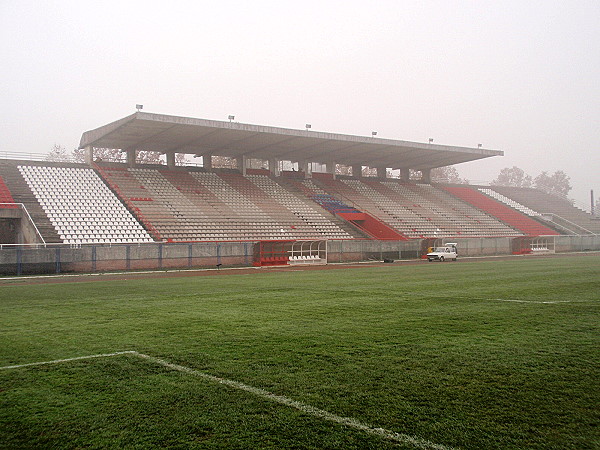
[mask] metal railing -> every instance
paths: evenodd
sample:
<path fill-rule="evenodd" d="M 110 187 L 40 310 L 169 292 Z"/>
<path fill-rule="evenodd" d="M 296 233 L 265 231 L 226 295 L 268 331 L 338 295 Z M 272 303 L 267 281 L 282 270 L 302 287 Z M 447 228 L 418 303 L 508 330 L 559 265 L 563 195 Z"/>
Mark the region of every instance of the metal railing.
<path fill-rule="evenodd" d="M 566 231 L 570 234 L 583 235 L 594 235 L 595 233 L 565 218 L 553 213 L 541 213 L 541 218 L 546 221 L 551 223 Z"/>
<path fill-rule="evenodd" d="M 16 152 L 0 151 L 0 159 L 24 160 L 41 161 L 46 161 L 47 154 L 30 153 L 22 152 Z"/>

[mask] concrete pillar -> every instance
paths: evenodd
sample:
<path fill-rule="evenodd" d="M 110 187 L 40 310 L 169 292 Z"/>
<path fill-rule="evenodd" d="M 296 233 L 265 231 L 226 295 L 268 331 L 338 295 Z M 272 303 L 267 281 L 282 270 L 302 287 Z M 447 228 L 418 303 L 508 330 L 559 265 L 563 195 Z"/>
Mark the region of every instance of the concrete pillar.
<path fill-rule="evenodd" d="M 176 165 L 175 158 L 175 153 L 173 152 L 168 152 L 170 153 L 166 153 L 167 166 L 172 169 L 173 167 L 174 169 Z"/>
<path fill-rule="evenodd" d="M 85 163 L 89 165 L 92 165 L 93 161 L 93 147 L 91 146 L 86 146 L 84 149 Z"/>
<path fill-rule="evenodd" d="M 311 178 L 311 168 L 312 168 L 311 164 L 307 161 L 302 161 L 298 163 L 299 171 L 303 173 L 305 179 Z"/>
<path fill-rule="evenodd" d="M 421 181 L 425 183 L 431 183 L 431 169 L 422 169 L 421 172 L 422 174 Z"/>
<path fill-rule="evenodd" d="M 276 177 L 280 176 L 279 164 L 279 160 L 272 158 L 273 159 L 269 159 L 268 163 L 269 167 L 269 171 L 271 175 Z"/>
<path fill-rule="evenodd" d="M 211 171 L 212 169 L 212 155 L 204 155 L 202 156 L 203 162 L 203 166 L 205 170 Z"/>
<path fill-rule="evenodd" d="M 357 178 L 361 178 L 362 176 L 362 165 L 352 165 L 352 173 L 353 177 Z"/>
<path fill-rule="evenodd" d="M 334 162 L 329 162 L 325 164 L 326 172 L 327 173 L 332 174 L 334 180 L 335 179 L 336 179 L 335 169 L 336 163 Z"/>
<path fill-rule="evenodd" d="M 246 174 L 246 159 L 247 159 L 245 155 L 243 155 L 241 156 L 236 158 L 237 165 L 238 171 L 239 169 L 241 173 L 244 177 Z"/>
<path fill-rule="evenodd" d="M 387 176 L 387 171 L 386 167 L 377 167 L 376 170 L 378 179 L 379 178 L 386 178 Z"/>
<path fill-rule="evenodd" d="M 400 177 L 401 181 L 408 182 L 410 179 L 410 169 L 408 168 L 401 168 L 400 171 Z"/>
<path fill-rule="evenodd" d="M 128 167 L 133 167 L 135 166 L 136 158 L 136 152 L 134 149 L 130 149 L 128 150 L 127 151 L 127 163 Z"/>

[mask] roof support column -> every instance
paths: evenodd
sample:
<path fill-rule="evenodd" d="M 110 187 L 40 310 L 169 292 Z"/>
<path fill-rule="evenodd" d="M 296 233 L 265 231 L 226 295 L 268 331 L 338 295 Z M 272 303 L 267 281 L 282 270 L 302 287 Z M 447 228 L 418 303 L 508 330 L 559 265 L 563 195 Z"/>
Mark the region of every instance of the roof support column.
<path fill-rule="evenodd" d="M 387 171 L 386 167 L 377 167 L 376 169 L 378 178 L 386 178 L 387 176 Z"/>
<path fill-rule="evenodd" d="M 92 165 L 93 161 L 93 146 L 86 146 L 84 149 L 85 164 Z"/>
<path fill-rule="evenodd" d="M 175 153 L 173 152 L 168 152 L 170 153 L 166 153 L 167 166 L 172 169 L 175 168 L 176 164 Z"/>
<path fill-rule="evenodd" d="M 304 179 L 308 179 L 312 177 L 311 168 L 312 170 L 312 164 L 307 161 L 302 161 L 298 163 L 299 165 L 299 171 L 304 173 Z"/>
<path fill-rule="evenodd" d="M 136 150 L 134 149 L 128 149 L 126 153 L 128 167 L 133 167 L 135 166 L 136 158 Z"/>
<path fill-rule="evenodd" d="M 362 165 L 352 165 L 352 176 L 356 178 L 362 178 Z"/>
<path fill-rule="evenodd" d="M 202 155 L 203 163 L 203 168 L 209 171 L 212 171 L 212 155 L 208 155 L 204 154 L 206 155 Z"/>
<path fill-rule="evenodd" d="M 430 184 L 431 182 L 431 169 L 422 169 L 421 171 L 422 175 L 421 180 L 422 182 Z"/>
<path fill-rule="evenodd" d="M 246 174 L 246 165 L 247 159 L 245 155 L 243 155 L 241 156 L 236 158 L 237 165 L 238 171 L 239 169 L 241 173 L 244 177 Z"/>
<path fill-rule="evenodd" d="M 280 176 L 279 163 L 280 161 L 274 158 L 268 160 L 269 171 L 272 176 L 276 177 Z"/>
<path fill-rule="evenodd" d="M 410 178 L 410 169 L 408 168 L 401 168 L 400 171 L 400 177 L 401 181 L 408 182 L 409 182 Z"/>
<path fill-rule="evenodd" d="M 333 179 L 335 180 L 336 178 L 335 170 L 336 164 L 335 162 L 329 162 L 325 164 L 325 167 L 326 173 L 331 174 L 332 174 Z"/>

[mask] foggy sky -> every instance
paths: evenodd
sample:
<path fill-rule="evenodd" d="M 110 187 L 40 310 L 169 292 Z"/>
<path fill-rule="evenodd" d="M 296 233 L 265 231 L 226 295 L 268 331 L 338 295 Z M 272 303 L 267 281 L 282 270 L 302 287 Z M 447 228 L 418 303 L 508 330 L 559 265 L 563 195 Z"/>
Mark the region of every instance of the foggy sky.
<path fill-rule="evenodd" d="M 596 1 L 352 1 L 150 1 L 58 1 L 52 2 L 0 0 L 0 94 L 2 117 L 0 121 L 0 151 L 46 153 L 56 143 L 71 149 L 77 147 L 82 133 L 134 113 L 136 103 L 144 104 L 144 111 L 225 121 L 230 113 L 240 122 L 300 129 L 310 122 L 313 130 L 367 136 L 377 130 L 378 137 L 453 145 L 503 150 L 506 155 L 455 166 L 462 177 L 472 180 L 492 180 L 503 167 L 519 166 L 534 177 L 542 171 L 565 170 L 574 186 L 571 196 L 588 205 L 590 188 L 600 195 L 600 3 Z"/>

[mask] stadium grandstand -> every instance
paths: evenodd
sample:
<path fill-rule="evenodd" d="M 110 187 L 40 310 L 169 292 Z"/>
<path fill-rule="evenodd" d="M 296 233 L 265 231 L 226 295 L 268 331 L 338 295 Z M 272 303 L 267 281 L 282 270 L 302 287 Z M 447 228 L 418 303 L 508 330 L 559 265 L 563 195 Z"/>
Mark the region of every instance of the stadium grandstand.
<path fill-rule="evenodd" d="M 431 169 L 502 155 L 502 151 L 346 135 L 153 114 L 140 112 L 82 134 L 80 145 L 87 161 L 83 164 L 11 159 L 0 159 L 0 244 L 4 246 L 38 244 L 75 246 L 132 244 L 218 242 L 283 242 L 352 240 L 401 241 L 421 240 L 430 244 L 440 239 L 495 238 L 523 239 L 535 237 L 600 235 L 600 220 L 569 202 L 539 190 L 509 187 L 442 184 L 431 179 Z M 136 164 L 136 151 L 150 151 L 163 153 L 166 165 Z M 98 160 L 93 152 L 97 149 L 119 149 L 125 156 L 125 162 L 119 163 Z M 177 166 L 177 153 L 202 157 L 203 165 Z M 213 156 L 233 158 L 237 169 L 213 168 Z M 336 164 L 351 168 L 352 175 L 336 175 Z M 261 160 L 267 169 L 250 169 L 250 160 Z M 281 170 L 283 161 L 294 164 L 299 170 Z M 374 169 L 375 176 L 362 176 L 364 166 Z M 411 179 L 410 173 L 420 173 L 420 180 Z M 396 178 L 389 177 L 391 170 L 400 175 Z"/>

